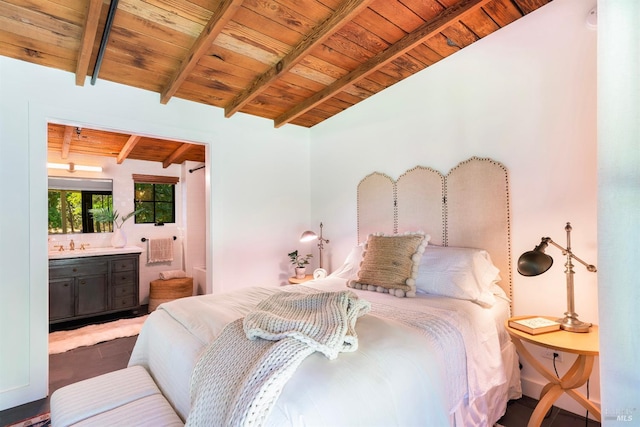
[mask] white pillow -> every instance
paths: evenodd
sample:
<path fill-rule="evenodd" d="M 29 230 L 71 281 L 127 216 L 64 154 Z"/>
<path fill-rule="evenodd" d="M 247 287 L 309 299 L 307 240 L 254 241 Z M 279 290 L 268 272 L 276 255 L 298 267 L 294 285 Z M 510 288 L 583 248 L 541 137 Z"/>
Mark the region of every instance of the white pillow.
<path fill-rule="evenodd" d="M 484 307 L 491 307 L 496 301 L 490 285 L 500 280 L 499 269 L 493 265 L 487 251 L 473 248 L 449 247 L 429 245 L 425 250 L 420 263 L 416 280 L 417 292 L 445 296 L 453 298 L 473 301 Z"/>
<path fill-rule="evenodd" d="M 348 255 L 341 267 L 336 270 L 330 274 L 330 276 L 339 277 L 347 279 L 347 280 L 356 278 L 359 267 L 362 260 L 362 256 L 364 251 L 364 243 L 354 246 Z"/>

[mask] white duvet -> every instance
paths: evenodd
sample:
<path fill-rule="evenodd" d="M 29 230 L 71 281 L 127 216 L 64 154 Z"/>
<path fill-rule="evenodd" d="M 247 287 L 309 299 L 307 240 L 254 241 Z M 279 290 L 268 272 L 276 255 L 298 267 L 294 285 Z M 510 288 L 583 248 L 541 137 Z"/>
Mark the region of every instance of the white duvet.
<path fill-rule="evenodd" d="M 508 315 L 508 305 L 499 303 L 492 309 L 485 309 L 471 302 L 439 297 L 396 298 L 390 295 L 353 290 L 372 304 L 372 311 L 358 320 L 356 327 L 360 343 L 356 352 L 341 354 L 333 361 L 317 352 L 306 358 L 285 386 L 267 420 L 269 426 L 401 426 L 492 425 L 504 412 L 508 398 L 519 397 L 519 380 L 515 352 L 509 340 L 504 337 L 501 326 Z M 199 357 L 227 324 L 246 315 L 262 300 L 275 292 L 299 289 L 298 287 L 248 288 L 224 294 L 186 298 L 164 304 L 148 318 L 140 334 L 129 364 L 146 366 L 161 389 L 183 420 L 187 419 L 190 408 L 190 383 L 192 371 Z M 309 282 L 305 285 L 324 291 L 345 290 L 345 278 L 331 276 L 326 279 Z"/>

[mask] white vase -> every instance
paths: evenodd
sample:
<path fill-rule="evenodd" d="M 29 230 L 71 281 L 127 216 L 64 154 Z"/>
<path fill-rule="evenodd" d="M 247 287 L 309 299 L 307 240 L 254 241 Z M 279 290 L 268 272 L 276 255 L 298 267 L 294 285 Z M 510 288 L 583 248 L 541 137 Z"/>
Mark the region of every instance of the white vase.
<path fill-rule="evenodd" d="M 111 240 L 111 245 L 116 248 L 121 248 L 125 246 L 127 242 L 126 236 L 123 231 L 119 228 L 115 227 Z"/>
<path fill-rule="evenodd" d="M 296 267 L 295 270 L 296 275 L 295 277 L 299 279 L 301 279 L 305 278 L 306 268 L 307 267 Z"/>

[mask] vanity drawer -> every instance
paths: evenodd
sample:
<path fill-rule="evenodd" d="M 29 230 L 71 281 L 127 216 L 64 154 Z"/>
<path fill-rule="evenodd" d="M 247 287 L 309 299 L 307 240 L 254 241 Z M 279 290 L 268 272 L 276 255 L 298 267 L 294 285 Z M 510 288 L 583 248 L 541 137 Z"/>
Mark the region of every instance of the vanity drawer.
<path fill-rule="evenodd" d="M 138 261 L 138 257 L 134 258 L 125 258 L 112 261 L 112 271 L 115 272 L 131 271 L 136 268 Z"/>
<path fill-rule="evenodd" d="M 135 307 L 137 304 L 137 299 L 135 295 L 127 295 L 125 296 L 119 296 L 114 298 L 113 301 L 113 305 L 112 309 L 116 310 L 119 309 L 130 307 Z"/>
<path fill-rule="evenodd" d="M 113 297 L 116 298 L 125 296 L 134 295 L 136 290 L 134 286 L 132 285 L 125 285 L 121 286 L 115 286 L 113 289 Z"/>
<path fill-rule="evenodd" d="M 135 281 L 137 276 L 134 271 L 125 271 L 123 272 L 114 272 L 112 275 L 112 280 L 111 282 L 113 286 L 125 285 L 133 285 Z"/>
<path fill-rule="evenodd" d="M 77 262 L 73 265 L 50 265 L 49 270 L 49 279 L 56 279 L 80 276 L 91 275 L 97 275 L 106 274 L 108 271 L 108 267 L 106 262 Z"/>

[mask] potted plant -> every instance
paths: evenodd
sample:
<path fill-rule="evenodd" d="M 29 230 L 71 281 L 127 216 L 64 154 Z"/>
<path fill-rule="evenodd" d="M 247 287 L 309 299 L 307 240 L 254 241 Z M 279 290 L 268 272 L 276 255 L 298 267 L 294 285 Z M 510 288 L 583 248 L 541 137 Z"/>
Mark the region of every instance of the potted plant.
<path fill-rule="evenodd" d="M 306 267 L 309 263 L 309 259 L 312 258 L 312 254 L 308 254 L 304 256 L 298 255 L 298 251 L 296 250 L 288 254 L 288 256 L 290 259 L 291 263 L 295 266 L 296 278 L 301 279 L 305 277 Z"/>
<path fill-rule="evenodd" d="M 117 211 L 107 207 L 105 208 L 98 208 L 90 209 L 89 211 L 93 216 L 94 220 L 99 223 L 111 223 L 115 225 L 114 233 L 111 240 L 112 246 L 117 248 L 126 246 L 126 237 L 121 229 L 122 225 L 130 218 L 144 211 L 144 209 L 142 208 L 137 209 L 121 217 Z"/>

